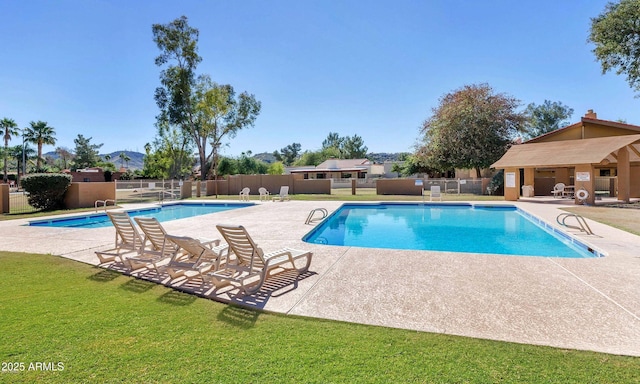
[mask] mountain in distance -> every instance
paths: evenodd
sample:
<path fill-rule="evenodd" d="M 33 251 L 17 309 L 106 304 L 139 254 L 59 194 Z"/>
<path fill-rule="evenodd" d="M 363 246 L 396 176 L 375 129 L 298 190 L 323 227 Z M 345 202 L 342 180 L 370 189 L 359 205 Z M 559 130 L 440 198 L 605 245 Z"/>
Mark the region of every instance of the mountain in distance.
<path fill-rule="evenodd" d="M 113 163 L 117 171 L 122 166 L 132 171 L 139 169 L 143 169 L 144 162 L 144 158 L 145 154 L 139 152 L 129 151 L 118 151 L 109 153 L 110 158 L 109 162 Z M 125 153 L 131 160 L 124 162 L 119 157 L 121 153 Z M 101 154 L 99 155 L 105 162 L 105 157 L 107 154 Z"/>
<path fill-rule="evenodd" d="M 366 157 L 375 163 L 383 163 L 386 161 L 398 161 L 403 153 L 369 153 Z M 269 164 L 274 163 L 276 160 L 272 153 L 263 152 L 265 153 L 259 153 L 252 156 L 254 158 L 262 161 Z"/>
<path fill-rule="evenodd" d="M 113 163 L 117 171 L 122 166 L 133 171 L 140 169 L 143 169 L 145 154 L 138 152 L 122 150 L 106 154 L 100 154 L 99 156 L 104 160 L 107 155 L 111 156 L 109 162 Z M 367 156 L 370 160 L 376 163 L 382 163 L 385 161 L 397 161 L 402 153 L 369 153 Z M 265 152 L 253 155 L 252 157 L 268 164 L 274 163 L 276 160 L 272 153 Z M 56 160 L 59 156 L 57 153 L 52 151 L 44 154 L 44 156 Z M 119 156 L 123 152 L 131 159 L 127 162 L 123 162 Z"/>
<path fill-rule="evenodd" d="M 269 164 L 273 163 L 277 161 L 273 153 L 264 152 L 262 153 L 254 154 L 252 157 L 258 160 L 260 160 L 268 164 Z"/>
<path fill-rule="evenodd" d="M 104 162 L 107 155 L 111 156 L 109 162 L 114 164 L 117 171 L 122 166 L 132 171 L 140 169 L 143 169 L 144 158 L 145 154 L 138 152 L 122 150 L 123 151 L 117 151 L 107 154 L 101 154 L 99 155 Z M 42 155 L 46 158 L 58 159 L 59 155 L 55 152 L 51 151 L 53 152 L 48 152 Z M 122 161 L 119 156 L 123 152 L 131 159 L 126 162 Z"/>

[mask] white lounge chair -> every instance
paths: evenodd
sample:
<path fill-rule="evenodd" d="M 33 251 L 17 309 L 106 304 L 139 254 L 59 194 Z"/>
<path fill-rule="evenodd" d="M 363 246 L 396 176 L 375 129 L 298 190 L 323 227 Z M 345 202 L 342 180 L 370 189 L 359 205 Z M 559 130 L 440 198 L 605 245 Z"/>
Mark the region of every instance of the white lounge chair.
<path fill-rule="evenodd" d="M 109 211 L 107 214 L 111 221 L 115 229 L 115 244 L 114 248 L 108 250 L 95 252 L 100 261 L 100 264 L 104 264 L 118 260 L 126 264 L 125 254 L 139 255 L 143 246 L 143 240 L 127 212 L 121 211 Z"/>
<path fill-rule="evenodd" d="M 430 201 L 434 201 L 436 199 L 442 201 L 442 198 L 440 186 L 431 186 L 430 189 Z"/>
<path fill-rule="evenodd" d="M 160 267 L 161 271 L 168 273 L 172 280 L 184 276 L 187 280 L 195 278 L 203 278 L 203 273 L 217 270 L 226 260 L 228 247 L 226 244 L 220 245 L 219 242 L 215 244 L 210 242 L 208 243 L 189 237 L 166 235 L 166 242 L 177 249 L 169 263 Z M 192 275 L 188 272 L 195 272 Z"/>
<path fill-rule="evenodd" d="M 249 187 L 246 187 L 242 189 L 239 194 L 239 199 L 242 201 L 249 201 L 249 197 L 250 189 Z"/>
<path fill-rule="evenodd" d="M 151 267 L 159 272 L 163 269 L 158 266 L 160 262 L 169 258 L 174 259 L 180 251 L 180 247 L 173 242 L 167 240 L 168 234 L 156 218 L 148 217 L 136 217 L 134 219 L 144 234 L 143 245 L 138 255 L 128 258 L 128 262 L 133 270 L 145 267 Z M 220 239 L 212 240 L 201 240 L 204 245 L 212 248 L 220 244 Z"/>
<path fill-rule="evenodd" d="M 281 186 L 279 194 L 273 197 L 272 200 L 273 201 L 286 201 L 290 200 L 289 193 L 288 195 L 289 190 L 289 186 Z"/>
<path fill-rule="evenodd" d="M 300 274 L 307 271 L 311 263 L 312 253 L 307 251 L 285 248 L 269 253 L 264 253 L 251 238 L 243 226 L 216 225 L 218 229 L 229 246 L 229 253 L 235 255 L 235 261 L 228 261 L 223 268 L 207 274 L 207 276 L 221 280 L 239 284 L 242 291 L 251 294 L 257 292 L 262 286 L 266 279 L 270 276 L 269 272 L 278 267 L 285 269 L 294 269 Z M 306 258 L 306 264 L 300 268 L 294 263 L 302 258 Z M 290 264 L 289 268 L 282 267 Z"/>
<path fill-rule="evenodd" d="M 262 187 L 260 187 L 259 190 L 260 197 L 260 201 L 267 201 L 269 197 L 270 193 L 266 188 Z"/>
<path fill-rule="evenodd" d="M 551 191 L 554 197 L 558 198 L 559 197 L 563 197 L 565 193 L 565 184 L 563 183 L 556 183 L 554 187 L 552 191 Z"/>

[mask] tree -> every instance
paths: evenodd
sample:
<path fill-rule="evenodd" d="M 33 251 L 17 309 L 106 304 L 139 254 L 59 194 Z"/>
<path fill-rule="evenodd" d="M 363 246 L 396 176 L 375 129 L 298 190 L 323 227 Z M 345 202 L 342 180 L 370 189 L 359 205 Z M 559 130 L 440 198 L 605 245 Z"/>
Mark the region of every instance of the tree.
<path fill-rule="evenodd" d="M 636 91 L 640 91 L 640 0 L 622 0 L 617 3 L 612 2 L 607 4 L 603 13 L 592 19 L 589 40 L 596 45 L 593 51 L 596 57 L 601 63 L 603 74 L 611 70 L 616 70 L 616 74 L 626 74 L 629 85 Z"/>
<path fill-rule="evenodd" d="M 293 164 L 300 154 L 301 150 L 301 144 L 297 143 L 292 143 L 283 148 L 278 151 L 274 151 L 273 154 L 276 159 L 277 160 L 288 166 Z"/>
<path fill-rule="evenodd" d="M 99 148 L 101 148 L 103 144 L 91 144 L 92 137 L 86 138 L 81 134 L 78 134 L 78 138 L 74 139 L 75 149 L 75 158 L 74 169 L 82 169 L 96 166 L 100 159 L 98 154 Z"/>
<path fill-rule="evenodd" d="M 267 170 L 267 174 L 272 175 L 281 175 L 285 173 L 285 168 L 282 162 L 277 161 L 269 165 L 268 169 Z"/>
<path fill-rule="evenodd" d="M 165 67 L 160 74 L 161 86 L 156 89 L 154 98 L 160 110 L 160 114 L 156 117 L 159 139 L 154 143 L 156 150 L 148 160 L 154 160 L 156 168 L 151 172 L 165 174 L 181 174 L 183 170 L 183 155 L 181 151 L 187 149 L 186 143 L 180 139 L 176 148 L 166 140 L 175 136 L 174 126 L 180 130 L 180 138 L 187 137 L 191 141 L 191 133 L 199 131 L 195 120 L 194 102 L 195 70 L 202 59 L 198 54 L 197 44 L 200 31 L 189 26 L 187 18 L 183 16 L 167 24 L 152 24 L 153 39 L 161 53 L 155 58 L 155 64 L 159 67 Z M 205 172 L 204 163 L 201 163 L 201 172 Z M 148 172 L 152 170 L 145 165 Z M 176 155 L 171 159 L 166 157 Z M 148 156 L 153 152 L 148 151 Z"/>
<path fill-rule="evenodd" d="M 517 132 L 521 131 L 526 118 L 524 114 L 515 111 L 520 105 L 519 100 L 504 94 L 496 94 L 488 84 L 466 85 L 459 89 L 440 98 L 439 105 L 432 110 L 433 115 L 424 122 L 421 130 L 425 146 L 419 150 L 427 156 L 428 164 L 443 170 L 453 168 L 476 169 L 477 178 L 481 176 L 480 172 L 482 168 L 487 168 L 504 154 L 511 144 Z"/>
<path fill-rule="evenodd" d="M 527 121 L 525 122 L 523 134 L 525 139 L 530 139 L 558 129 L 569 124 L 568 120 L 574 112 L 573 109 L 559 102 L 552 102 L 546 99 L 543 104 L 539 105 L 531 102 L 526 108 L 525 113 L 527 117 Z"/>
<path fill-rule="evenodd" d="M 26 172 L 26 165 L 22 162 L 24 161 L 28 162 L 34 157 L 36 153 L 34 149 L 29 147 L 25 142 L 24 148 L 22 145 L 13 146 L 8 148 L 9 154 L 10 157 L 16 160 L 17 167 L 17 174 L 20 175 L 20 172 L 23 168 Z"/>
<path fill-rule="evenodd" d="M 189 132 L 196 143 L 199 151 L 201 167 L 205 164 L 210 163 L 209 169 L 203 176 L 212 174 L 214 180 L 217 176 L 218 153 L 225 137 L 234 138 L 238 131 L 253 125 L 261 109 L 261 104 L 254 96 L 244 92 L 236 97 L 234 89 L 231 85 L 220 85 L 213 82 L 207 74 L 198 78 L 195 102 L 195 118 L 197 129 Z M 211 145 L 211 151 L 207 153 L 206 144 Z"/>
<path fill-rule="evenodd" d="M 364 145 L 364 141 L 359 135 L 355 135 L 351 137 L 345 137 L 342 141 L 342 145 L 340 151 L 345 159 L 356 159 L 365 158 L 367 154 L 368 148 Z"/>
<path fill-rule="evenodd" d="M 232 159 L 226 157 L 222 157 L 219 161 L 218 169 L 218 173 L 221 175 L 230 175 L 237 174 L 237 171 L 236 162 Z"/>
<path fill-rule="evenodd" d="M 322 145 L 322 149 L 332 148 L 341 149 L 343 144 L 344 138 L 341 138 L 338 133 L 332 132 L 330 132 L 326 139 L 323 141 Z"/>
<path fill-rule="evenodd" d="M 55 149 L 56 155 L 57 153 L 61 163 L 61 165 L 60 163 L 62 169 L 67 169 L 70 161 L 74 158 L 74 156 L 72 152 L 68 149 L 64 147 L 58 147 Z"/>
<path fill-rule="evenodd" d="M 216 178 L 218 155 L 219 149 L 225 137 L 234 137 L 238 131 L 248 126 L 252 126 L 260 110 L 261 104 L 251 95 L 242 92 L 237 98 L 231 85 L 217 85 L 206 74 L 196 78 L 195 69 L 202 59 L 197 53 L 198 30 L 189 26 L 187 18 L 183 16 L 166 25 L 154 24 L 152 28 L 155 43 L 162 52 L 155 60 L 156 65 L 161 66 L 171 63 L 167 68 L 161 71 L 161 87 L 156 88 L 155 99 L 161 112 L 157 117 L 158 123 L 178 126 L 192 139 L 198 150 L 202 177 L 206 179 L 211 172 Z M 211 152 L 207 149 L 207 145 L 211 145 Z M 208 162 L 211 167 L 205 167 Z"/>
<path fill-rule="evenodd" d="M 127 167 L 128 167 L 128 161 L 132 160 L 131 159 L 125 152 L 121 152 L 118 157 L 120 158 L 121 162 L 121 168 L 124 168 L 126 163 Z"/>
<path fill-rule="evenodd" d="M 0 129 L 3 133 L 4 143 L 4 148 L 3 155 L 4 165 L 3 182 L 6 183 L 8 182 L 7 171 L 7 160 L 9 153 L 8 144 L 11 139 L 12 135 L 17 135 L 18 133 L 17 125 L 13 119 L 5 118 L 0 121 Z"/>
<path fill-rule="evenodd" d="M 37 154 L 36 167 L 39 171 L 41 169 L 42 153 L 42 148 L 44 144 L 51 145 L 55 145 L 56 141 L 55 136 L 55 128 L 48 126 L 47 122 L 41 121 L 36 122 L 32 121 L 30 123 L 30 127 L 27 127 L 24 136 L 26 141 L 37 145 Z"/>
<path fill-rule="evenodd" d="M 190 144 L 190 138 L 184 135 L 183 131 L 174 126 L 170 127 L 166 126 L 158 126 L 158 137 L 154 140 L 153 145 L 148 143 L 145 146 L 146 155 L 144 159 L 144 164 L 143 173 L 145 177 L 154 178 L 182 178 L 192 174 L 193 160 L 191 154 L 192 147 Z"/>
<path fill-rule="evenodd" d="M 365 158 L 367 153 L 368 148 L 364 144 L 362 137 L 355 135 L 352 137 L 340 137 L 338 133 L 330 132 L 326 139 L 322 142 L 322 152 L 326 155 L 325 159 L 331 157 L 343 159 L 350 159 Z"/>
<path fill-rule="evenodd" d="M 242 152 L 240 157 L 237 159 L 237 163 L 236 167 L 238 174 L 263 174 L 267 173 L 268 165 L 262 161 L 251 157 L 252 151 L 248 151 L 246 152 Z"/>

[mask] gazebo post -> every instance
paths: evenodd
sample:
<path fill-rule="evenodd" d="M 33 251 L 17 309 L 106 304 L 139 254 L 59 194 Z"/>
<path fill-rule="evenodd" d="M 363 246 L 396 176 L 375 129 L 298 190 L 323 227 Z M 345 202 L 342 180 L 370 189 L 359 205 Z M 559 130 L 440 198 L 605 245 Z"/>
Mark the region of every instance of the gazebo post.
<path fill-rule="evenodd" d="M 504 197 L 506 201 L 516 201 L 519 199 L 520 195 L 519 187 L 520 183 L 520 175 L 519 168 L 505 168 L 504 173 Z"/>
<path fill-rule="evenodd" d="M 524 168 L 524 185 L 529 185 L 533 187 L 535 192 L 535 168 L 529 168 L 531 167 L 527 168 Z"/>
<path fill-rule="evenodd" d="M 617 159 L 617 166 L 618 188 L 618 200 L 622 200 L 626 203 L 630 202 L 631 189 L 631 185 L 630 181 L 631 179 L 630 170 L 631 172 L 630 165 L 629 152 L 627 147 L 623 147 L 618 150 Z"/>
<path fill-rule="evenodd" d="M 588 192 L 588 197 L 584 201 L 585 204 L 591 205 L 595 205 L 595 191 L 594 168 L 591 164 L 577 164 L 575 167 L 575 201 L 577 205 L 580 201 L 578 197 L 579 192 L 582 188 Z"/>

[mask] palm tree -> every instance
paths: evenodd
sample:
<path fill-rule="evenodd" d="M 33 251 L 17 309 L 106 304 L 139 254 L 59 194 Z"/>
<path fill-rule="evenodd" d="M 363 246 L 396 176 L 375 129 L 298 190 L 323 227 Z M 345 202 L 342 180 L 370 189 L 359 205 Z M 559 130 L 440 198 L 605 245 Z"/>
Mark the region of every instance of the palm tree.
<path fill-rule="evenodd" d="M 26 144 L 23 148 L 22 144 L 17 146 L 9 147 L 9 153 L 12 158 L 16 160 L 17 168 L 17 175 L 19 176 L 22 168 L 26 169 L 26 166 L 23 165 L 23 159 L 28 162 L 30 158 L 34 157 L 35 151 Z"/>
<path fill-rule="evenodd" d="M 3 154 L 4 164 L 4 169 L 3 182 L 7 183 L 8 178 L 7 177 L 7 159 L 9 151 L 8 150 L 8 143 L 12 135 L 18 135 L 17 125 L 13 119 L 5 118 L 0 121 L 0 128 L 4 133 L 4 150 Z"/>
<path fill-rule="evenodd" d="M 41 121 L 36 122 L 32 121 L 30 123 L 30 127 L 27 127 L 25 133 L 25 139 L 26 141 L 37 145 L 37 154 L 38 154 L 36 167 L 39 171 L 41 169 L 42 151 L 42 146 L 45 144 L 51 145 L 55 145 L 56 141 L 55 136 L 55 129 L 47 125 L 47 122 Z"/>
<path fill-rule="evenodd" d="M 119 156 L 119 157 L 121 160 L 121 167 L 124 168 L 124 164 L 126 163 L 128 168 L 128 163 L 131 159 L 125 152 L 121 152 Z"/>

